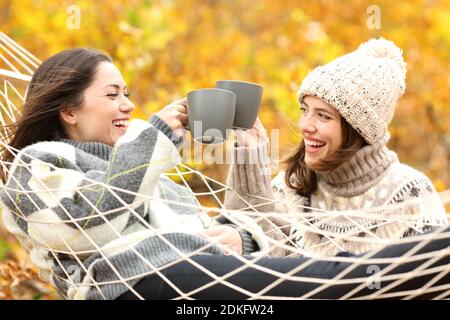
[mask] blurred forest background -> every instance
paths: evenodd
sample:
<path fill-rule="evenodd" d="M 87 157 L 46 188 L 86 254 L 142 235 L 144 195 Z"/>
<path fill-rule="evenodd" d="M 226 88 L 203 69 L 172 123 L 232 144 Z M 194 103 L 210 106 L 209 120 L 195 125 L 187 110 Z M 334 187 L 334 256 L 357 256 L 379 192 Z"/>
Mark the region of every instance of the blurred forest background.
<path fill-rule="evenodd" d="M 301 139 L 297 125 L 300 113 L 295 93 L 300 83 L 310 70 L 356 48 L 367 39 L 381 36 L 393 41 L 403 50 L 408 67 L 406 94 L 400 99 L 394 119 L 390 127 L 391 138 L 389 147 L 397 152 L 401 161 L 425 172 L 432 180 L 438 191 L 450 188 L 450 2 L 429 0 L 395 1 L 353 1 L 235 0 L 168 0 L 124 1 L 0 0 L 0 30 L 13 39 L 42 61 L 61 50 L 73 47 L 95 47 L 109 54 L 123 74 L 136 107 L 133 117 L 147 118 L 160 108 L 198 88 L 214 87 L 216 79 L 236 79 L 258 83 L 264 86 L 264 94 L 260 117 L 270 135 L 272 129 L 279 129 L 279 158 L 283 158 Z M 58 299 L 58 295 L 47 285 L 39 281 L 24 252 L 10 235 L 0 226 L 0 299 Z M 227 165 L 208 165 L 188 160 L 186 164 L 219 181 L 226 182 Z"/>

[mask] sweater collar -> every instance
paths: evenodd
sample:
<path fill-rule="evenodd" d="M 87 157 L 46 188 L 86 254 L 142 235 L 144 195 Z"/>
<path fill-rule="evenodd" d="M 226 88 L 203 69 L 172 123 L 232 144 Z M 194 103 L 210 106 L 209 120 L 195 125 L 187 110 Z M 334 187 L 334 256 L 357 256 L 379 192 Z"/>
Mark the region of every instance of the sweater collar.
<path fill-rule="evenodd" d="M 365 146 L 356 152 L 354 156 L 334 170 L 330 172 L 317 172 L 319 186 L 333 194 L 338 196 L 351 197 L 365 192 L 373 186 L 377 184 L 392 163 L 399 162 L 398 158 L 396 153 L 388 149 L 384 141 L 380 141 L 373 144 Z"/>
<path fill-rule="evenodd" d="M 67 143 L 83 151 L 98 157 L 99 158 L 103 160 L 108 161 L 111 153 L 112 147 L 109 145 L 103 143 L 91 141 L 89 142 L 78 141 L 69 139 L 62 139 L 59 141 L 66 143 Z"/>

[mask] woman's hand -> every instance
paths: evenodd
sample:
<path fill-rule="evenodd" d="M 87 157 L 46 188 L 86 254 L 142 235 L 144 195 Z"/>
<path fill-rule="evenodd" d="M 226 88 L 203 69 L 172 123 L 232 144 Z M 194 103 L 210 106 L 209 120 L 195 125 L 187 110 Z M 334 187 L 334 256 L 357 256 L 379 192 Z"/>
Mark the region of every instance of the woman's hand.
<path fill-rule="evenodd" d="M 238 147 L 257 148 L 261 144 L 267 141 L 268 139 L 266 132 L 258 116 L 252 128 L 248 130 L 235 130 L 236 143 Z"/>
<path fill-rule="evenodd" d="M 156 115 L 158 116 L 168 124 L 175 133 L 180 136 L 184 136 L 185 131 L 184 126 L 188 123 L 187 106 L 187 99 L 185 96 L 184 98 L 173 102 L 157 112 Z"/>
<path fill-rule="evenodd" d="M 229 255 L 233 251 L 241 256 L 243 252 L 242 246 L 243 247 L 242 239 L 240 234 L 238 230 L 233 227 L 225 225 L 217 225 L 204 230 L 200 233 L 198 235 L 208 239 L 210 241 L 222 245 L 226 251 L 225 254 Z"/>

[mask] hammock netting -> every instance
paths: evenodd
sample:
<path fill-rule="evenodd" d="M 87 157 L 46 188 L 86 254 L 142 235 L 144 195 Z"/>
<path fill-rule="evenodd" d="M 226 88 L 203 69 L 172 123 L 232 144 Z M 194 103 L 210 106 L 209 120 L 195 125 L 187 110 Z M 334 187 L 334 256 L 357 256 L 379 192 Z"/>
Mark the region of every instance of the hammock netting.
<path fill-rule="evenodd" d="M 159 238 L 180 255 L 179 259 L 159 267 L 154 266 L 139 252 L 131 247 L 135 254 L 150 266 L 148 272 L 130 277 L 122 276 L 111 263 L 111 267 L 119 282 L 139 298 L 143 298 L 128 282 L 146 276 L 157 275 L 178 294 L 174 299 L 193 299 L 197 293 L 219 284 L 241 293 L 249 299 L 306 299 L 315 298 L 332 287 L 341 286 L 348 288 L 340 293 L 337 299 L 388 299 L 392 298 L 411 299 L 426 296 L 436 299 L 448 299 L 450 295 L 448 276 L 450 269 L 448 262 L 450 250 L 449 246 L 431 251 L 422 250 L 435 240 L 450 240 L 450 232 L 445 226 L 429 224 L 418 227 L 415 221 L 418 216 L 410 215 L 411 219 L 403 213 L 418 205 L 417 201 L 411 200 L 396 205 L 345 211 L 330 211 L 301 205 L 298 209 L 308 213 L 300 215 L 282 215 L 286 225 L 272 222 L 280 216 L 270 212 L 264 212 L 259 209 L 278 201 L 256 196 L 245 199 L 228 186 L 207 176 L 183 164 L 179 164 L 172 172 L 163 174 L 188 189 L 195 201 L 184 201 L 182 197 L 175 200 L 143 194 L 136 194 L 124 189 L 118 189 L 94 180 L 87 182 L 75 193 L 83 198 L 82 188 L 103 188 L 123 204 L 121 210 L 125 209 L 143 224 L 151 235 Z M 201 214 L 211 216 L 222 215 L 245 230 L 242 220 L 234 219 L 223 203 L 225 192 L 233 192 L 247 206 L 237 211 L 266 226 L 265 230 L 268 234 L 275 233 L 283 236 L 268 239 L 272 251 L 283 250 L 286 257 L 308 256 L 325 261 L 343 263 L 344 267 L 331 277 L 301 276 L 301 271 L 310 267 L 317 260 L 309 259 L 286 272 L 278 272 L 259 264 L 264 255 L 244 257 L 231 253 L 242 264 L 225 274 L 217 275 L 196 262 L 193 257 L 216 243 L 211 242 L 198 250 L 187 254 L 179 250 L 162 235 L 168 232 L 183 230 L 185 222 L 181 221 L 157 229 L 136 212 L 136 202 L 131 207 L 123 199 L 123 195 L 130 194 L 139 198 L 140 203 L 159 202 L 174 206 L 194 208 Z M 87 244 L 84 250 L 77 250 L 73 244 L 73 235 L 58 234 L 60 229 L 54 228 L 54 232 L 64 245 L 57 248 L 45 241 L 45 237 L 30 237 L 26 240 L 34 246 L 48 251 L 65 274 L 64 280 L 69 288 L 95 287 L 101 294 L 102 287 L 112 283 L 99 281 L 89 273 L 83 262 L 83 257 L 96 253 L 105 258 L 110 248 L 97 242 L 83 226 L 84 222 L 93 219 L 103 219 L 110 228 L 111 237 L 121 237 L 121 232 L 112 225 L 108 217 L 117 213 L 118 209 L 102 212 L 92 203 L 92 214 L 87 217 L 74 219 L 61 203 L 59 204 L 69 218 L 65 221 L 29 219 L 19 208 L 12 213 L 29 224 L 51 226 L 60 223 L 71 223 Z M 0 31 L 0 120 L 2 125 L 0 145 L 15 155 L 19 152 L 8 145 L 7 125 L 15 122 L 20 115 L 20 107 L 23 103 L 27 85 L 40 61 Z M 343 252 L 342 239 L 357 242 L 370 242 L 375 247 L 371 251 L 355 256 L 339 255 L 315 257 L 311 250 L 293 245 L 292 235 L 280 231 L 294 222 L 302 231 L 320 234 L 325 240 L 319 246 L 332 246 Z M 210 282 L 188 290 L 182 290 L 163 273 L 164 269 L 182 261 L 188 261 L 210 277 Z M 252 292 L 235 284 L 231 279 L 245 268 L 253 268 L 273 279 L 261 289 Z M 417 235 L 396 240 L 385 240 L 370 230 L 391 223 L 405 224 L 416 229 Z M 285 281 L 312 284 L 311 289 L 294 296 L 270 295 L 271 289 L 282 286 Z M 327 217 L 351 226 L 346 233 L 339 233 L 332 230 L 322 230 L 313 222 Z M 58 258 L 62 256 L 69 256 L 76 260 L 90 279 L 77 279 Z M 405 248 L 399 256 L 379 255 L 380 251 L 388 245 L 401 245 Z M 445 205 L 450 202 L 450 190 L 439 193 L 440 198 L 430 198 L 429 201 L 440 201 Z M 33 171 L 32 165 L 41 165 L 38 159 L 29 163 L 18 163 L 22 170 Z M 34 197 L 19 184 L 15 190 L 32 202 Z M 405 289 L 404 284 L 415 279 L 425 279 L 418 287 Z M 190 185 L 191 181 L 202 182 L 204 192 L 194 192 Z M 216 206 L 203 206 L 199 200 L 202 196 L 215 200 Z M 47 188 L 42 192 L 50 195 L 65 191 L 60 189 Z M 1 161 L 1 169 L 8 174 L 12 164 Z M 367 271 L 364 276 L 350 276 L 358 269 L 363 268 Z M 427 210 L 427 199 L 420 199 L 420 208 Z M 381 284 L 374 289 L 368 290 L 375 283 Z M 373 273 L 369 270 L 371 266 L 378 266 Z M 362 232 L 366 233 L 365 238 L 357 237 Z M 434 232 L 423 232 L 428 228 L 433 228 Z M 6 184 L 1 184 L 0 188 L 7 190 Z"/>

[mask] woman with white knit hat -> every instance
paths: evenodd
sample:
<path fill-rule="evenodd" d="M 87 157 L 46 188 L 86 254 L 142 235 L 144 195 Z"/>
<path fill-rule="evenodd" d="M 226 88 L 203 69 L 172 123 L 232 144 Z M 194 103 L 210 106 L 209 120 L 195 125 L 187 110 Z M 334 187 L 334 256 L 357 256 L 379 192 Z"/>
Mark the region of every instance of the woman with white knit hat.
<path fill-rule="evenodd" d="M 29 252 L 31 261 L 39 268 L 40 275 L 54 285 L 64 299 L 166 299 L 173 298 L 224 299 L 244 299 L 255 294 L 282 297 L 301 297 L 308 293 L 312 298 L 339 298 L 360 285 L 356 279 L 344 287 L 335 281 L 315 294 L 309 293 L 322 285 L 317 279 L 332 279 L 348 268 L 353 268 L 351 277 L 358 279 L 366 277 L 367 266 L 358 262 L 312 259 L 308 257 L 286 258 L 261 257 L 268 246 L 268 240 L 254 221 L 238 212 L 228 212 L 227 216 L 206 217 L 191 205 L 195 203 L 194 194 L 160 174 L 180 162 L 177 149 L 183 138 L 174 132 L 187 120 L 182 99 L 160 110 L 147 121 L 135 119 L 127 123 L 134 106 L 129 99 L 124 79 L 109 57 L 97 50 L 78 48 L 63 51 L 46 60 L 35 73 L 28 89 L 22 117 L 14 127 L 14 134 L 9 146 L 18 152 L 9 152 L 11 157 L 0 160 L 7 176 L 4 184 L 0 183 L 0 205 L 4 224 Z M 401 246 L 387 246 L 379 252 L 377 258 L 403 256 L 410 251 L 411 243 Z M 427 245 L 426 252 L 432 256 L 450 245 L 450 238 L 438 237 Z M 410 260 L 399 262 L 396 267 L 410 273 L 420 266 Z M 409 283 L 407 290 L 415 290 L 424 284 L 422 275 Z M 333 147 L 333 139 L 321 129 L 318 137 Z M 289 274 L 297 277 L 292 280 L 277 278 L 276 274 Z M 448 254 L 439 261 L 440 267 L 448 265 Z M 434 280 L 434 275 L 426 270 L 429 281 Z M 439 280 L 449 282 L 448 276 Z M 279 285 L 275 285 L 278 280 L 284 281 Z"/>
<path fill-rule="evenodd" d="M 253 128 L 247 132 L 236 132 L 235 162 L 230 169 L 228 183 L 236 192 L 227 192 L 225 206 L 235 209 L 247 207 L 242 198 L 254 205 L 263 203 L 252 195 L 276 200 L 273 205 L 258 207 L 260 211 L 276 211 L 278 215 L 269 220 L 261 218 L 261 223 L 271 236 L 313 255 L 328 256 L 344 251 L 358 254 L 378 248 L 385 242 L 429 231 L 448 223 L 444 209 L 432 183 L 424 174 L 400 162 L 396 153 L 388 149 L 386 145 L 390 137 L 387 127 L 393 117 L 397 102 L 405 90 L 406 64 L 403 59 L 401 50 L 392 42 L 381 38 L 362 43 L 357 50 L 316 68 L 304 79 L 297 94 L 302 112 L 299 124 L 303 138 L 298 148 L 285 161 L 286 168 L 270 181 L 267 150 L 268 138 L 262 125 L 258 119 Z M 258 163 L 238 163 L 237 159 L 259 159 Z M 274 254 L 289 254 L 290 250 L 274 250 Z"/>

